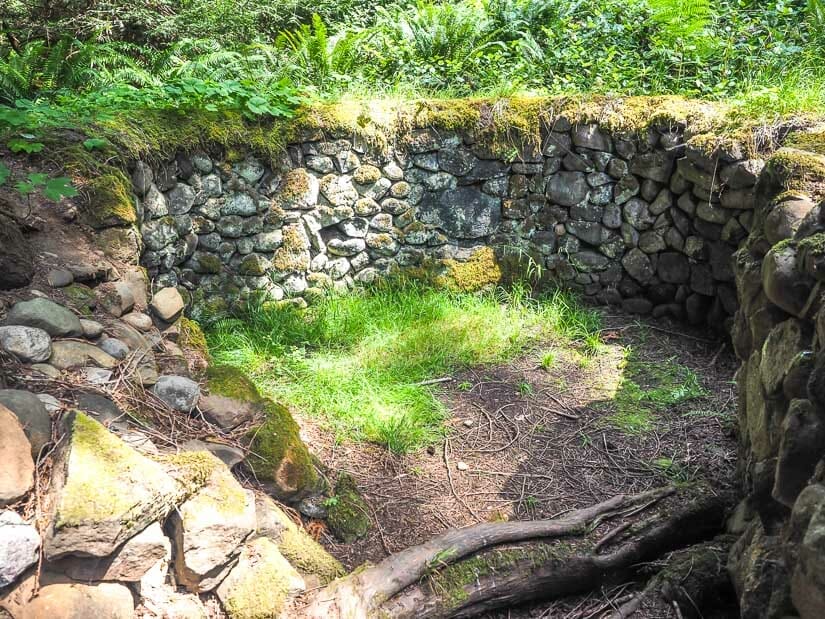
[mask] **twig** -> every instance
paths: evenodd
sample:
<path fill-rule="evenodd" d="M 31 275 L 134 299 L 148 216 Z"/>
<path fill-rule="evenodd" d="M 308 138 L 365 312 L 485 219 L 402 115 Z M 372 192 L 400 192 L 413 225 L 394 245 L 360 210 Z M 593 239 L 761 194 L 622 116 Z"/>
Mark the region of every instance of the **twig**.
<path fill-rule="evenodd" d="M 414 384 L 416 386 L 424 386 L 442 383 L 453 381 L 455 379 L 449 376 L 445 377 L 434 379 L 425 380 Z"/>

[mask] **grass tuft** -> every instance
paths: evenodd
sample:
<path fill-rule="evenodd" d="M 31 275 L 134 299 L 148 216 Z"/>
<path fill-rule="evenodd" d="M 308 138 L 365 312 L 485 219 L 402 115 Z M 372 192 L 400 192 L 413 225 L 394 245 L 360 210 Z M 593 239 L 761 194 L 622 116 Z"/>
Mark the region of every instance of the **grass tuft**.
<path fill-rule="evenodd" d="M 564 343 L 577 342 L 586 347 L 586 340 L 598 332 L 600 325 L 598 314 L 579 305 L 571 295 L 559 291 L 534 299 L 522 287 L 473 294 L 436 289 L 415 281 L 384 284 L 344 296 L 327 296 L 306 310 L 251 304 L 243 317 L 215 321 L 206 334 L 215 362 L 237 366 L 250 375 L 265 395 L 287 403 L 306 413 L 321 418 L 342 439 L 369 440 L 386 446 L 394 452 L 408 452 L 432 443 L 443 435 L 446 409 L 436 396 L 435 387 L 419 384 L 468 367 L 507 362 L 535 342 L 552 338 Z"/>

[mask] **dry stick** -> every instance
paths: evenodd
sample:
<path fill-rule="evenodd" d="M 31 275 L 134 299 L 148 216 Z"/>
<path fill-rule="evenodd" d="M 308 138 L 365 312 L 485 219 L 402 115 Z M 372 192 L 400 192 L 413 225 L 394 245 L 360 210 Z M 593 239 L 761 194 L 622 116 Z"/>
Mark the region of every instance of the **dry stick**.
<path fill-rule="evenodd" d="M 481 520 L 477 514 L 472 510 L 462 497 L 459 496 L 455 489 L 447 453 L 449 442 L 449 438 L 445 438 L 443 450 L 443 457 L 448 477 L 449 484 L 452 494 L 473 517 L 477 521 Z"/>
<path fill-rule="evenodd" d="M 424 386 L 442 383 L 453 381 L 455 378 L 448 376 L 446 377 L 434 379 L 425 380 L 414 384 L 416 386 Z"/>

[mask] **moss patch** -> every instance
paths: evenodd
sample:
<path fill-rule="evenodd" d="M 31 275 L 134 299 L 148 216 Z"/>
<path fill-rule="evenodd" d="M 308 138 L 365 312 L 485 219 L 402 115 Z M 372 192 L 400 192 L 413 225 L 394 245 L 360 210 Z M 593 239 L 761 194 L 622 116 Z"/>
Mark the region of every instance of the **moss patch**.
<path fill-rule="evenodd" d="M 298 225 L 292 225 L 283 227 L 283 245 L 277 249 L 273 257 L 273 265 L 276 270 L 285 272 L 296 271 L 306 271 L 309 267 L 310 258 L 309 251 L 309 242 L 305 235 Z"/>
<path fill-rule="evenodd" d="M 137 213 L 135 204 L 131 194 L 131 183 L 122 171 L 113 169 L 108 173 L 91 179 L 87 184 L 89 196 L 84 212 L 88 224 L 95 228 L 101 228 L 132 225 L 137 223 Z"/>
<path fill-rule="evenodd" d="M 455 290 L 466 292 L 476 291 L 501 282 L 503 277 L 503 273 L 493 248 L 483 247 L 474 252 L 472 256 L 466 261 L 444 260 L 445 273 L 436 279 L 436 284 Z"/>
<path fill-rule="evenodd" d="M 265 423 L 251 432 L 251 457 L 247 459 L 246 463 L 260 480 L 274 482 L 279 493 L 284 498 L 296 495 L 314 486 L 317 481 L 317 474 L 309 453 L 299 434 L 299 427 L 286 407 L 270 400 L 263 400 L 266 419 Z"/>
<path fill-rule="evenodd" d="M 782 148 L 769 159 L 767 166 L 769 173 L 775 178 L 782 190 L 805 190 L 809 183 L 825 183 L 825 156 L 792 148 Z"/>
<path fill-rule="evenodd" d="M 210 358 L 207 342 L 205 336 L 198 323 L 184 316 L 179 319 L 180 334 L 178 344 L 184 349 L 190 349 L 196 351 L 208 361 Z"/>
<path fill-rule="evenodd" d="M 181 487 L 168 476 L 161 465 L 139 454 L 95 421 L 83 413 L 75 412 L 69 422 L 71 427 L 66 482 L 61 490 L 54 527 L 59 528 L 116 519 L 126 526 L 141 522 L 149 522 L 170 509 L 193 488 L 191 483 L 188 488 Z"/>
<path fill-rule="evenodd" d="M 349 474 L 340 474 L 334 490 L 334 496 L 328 507 L 328 524 L 332 532 L 345 543 L 349 543 L 366 535 L 370 527 L 369 511 L 366 504 L 360 494 L 354 481 Z"/>
<path fill-rule="evenodd" d="M 317 542 L 290 520 L 285 524 L 286 528 L 278 542 L 278 546 L 281 552 L 300 572 L 317 576 L 323 585 L 325 585 L 346 573 L 342 565 L 333 557 Z"/>
<path fill-rule="evenodd" d="M 207 386 L 210 393 L 247 402 L 261 402 L 261 397 L 254 383 L 241 371 L 233 366 L 225 365 L 215 365 L 207 368 Z"/>

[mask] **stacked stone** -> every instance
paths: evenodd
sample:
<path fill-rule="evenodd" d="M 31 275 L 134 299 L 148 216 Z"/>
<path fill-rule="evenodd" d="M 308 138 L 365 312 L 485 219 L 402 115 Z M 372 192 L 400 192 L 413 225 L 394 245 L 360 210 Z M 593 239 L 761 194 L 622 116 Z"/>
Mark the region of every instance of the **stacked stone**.
<path fill-rule="evenodd" d="M 806 619 L 825 616 L 825 459 L 825 305 L 822 287 L 825 275 L 825 207 L 813 198 L 822 199 L 821 187 L 825 177 L 825 158 L 791 149 L 781 149 L 768 162 L 757 187 L 757 204 L 750 236 L 736 255 L 735 271 L 741 306 L 737 313 L 732 334 L 735 351 L 743 363 L 736 377 L 739 391 L 740 467 L 746 497 L 730 524 L 732 531 L 741 535 L 731 554 L 729 568 L 740 599 L 743 616 L 799 616 Z"/>
<path fill-rule="evenodd" d="M 310 140 L 288 147 L 289 158 L 272 170 L 253 157 L 229 166 L 203 155 L 181 156 L 154 172 L 139 162 L 132 177 L 141 199 L 145 250 L 142 261 L 161 286 L 182 285 L 225 304 L 260 290 L 276 301 L 288 297 L 310 298 L 330 288 L 344 290 L 395 271 L 441 260 L 467 260 L 481 247 L 536 255 L 556 280 L 600 303 L 622 304 L 627 311 L 721 325 L 737 308 L 730 257 L 751 226 L 754 187 L 763 162 L 747 159 L 737 148 L 711 148 L 712 155 L 685 139 L 681 127 L 657 126 L 639 134 L 609 132 L 592 123 L 575 125 L 561 117 L 544 133 L 540 145 L 528 141 L 519 149 L 496 147 L 472 133 L 421 129 L 404 136 L 396 150 L 380 151 L 338 135 L 328 140 Z"/>

